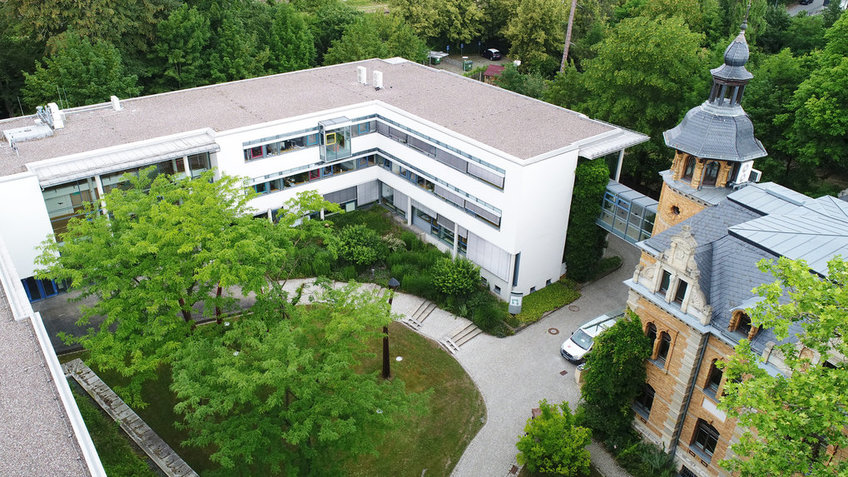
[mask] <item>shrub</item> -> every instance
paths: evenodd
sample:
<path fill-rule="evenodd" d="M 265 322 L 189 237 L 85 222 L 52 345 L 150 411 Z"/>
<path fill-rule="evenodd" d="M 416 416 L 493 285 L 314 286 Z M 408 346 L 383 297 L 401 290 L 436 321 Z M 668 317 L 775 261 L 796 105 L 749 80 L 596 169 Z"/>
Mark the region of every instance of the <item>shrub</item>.
<path fill-rule="evenodd" d="M 566 401 L 558 406 L 549 404 L 543 399 L 539 404 L 541 415 L 528 419 L 524 429 L 525 433 L 516 444 L 519 451 L 517 458 L 518 464 L 527 466 L 528 471 L 568 477 L 588 474 L 590 467 L 590 456 L 586 447 L 591 441 L 591 430 L 575 425 L 575 419 Z"/>
<path fill-rule="evenodd" d="M 673 477 L 676 470 L 673 457 L 662 448 L 652 444 L 641 441 L 637 441 L 627 447 L 616 456 L 617 462 L 635 477 Z"/>
<path fill-rule="evenodd" d="M 382 237 L 383 244 L 384 243 L 389 251 L 393 252 L 397 252 L 402 251 L 406 249 L 406 243 L 401 239 L 392 234 L 387 234 Z"/>
<path fill-rule="evenodd" d="M 348 281 L 356 279 L 358 275 L 356 268 L 352 265 L 348 265 L 343 267 L 339 270 L 338 275 L 339 280 L 344 281 Z"/>
<path fill-rule="evenodd" d="M 417 250 L 423 247 L 424 243 L 418 238 L 416 234 L 410 231 L 404 230 L 400 235 L 400 239 L 404 241 L 408 250 Z"/>
<path fill-rule="evenodd" d="M 311 265 L 313 276 L 330 276 L 334 259 L 332 253 L 326 250 L 321 250 L 315 254 L 311 261 Z"/>
<path fill-rule="evenodd" d="M 480 281 L 480 276 L 479 267 L 475 266 L 472 262 L 464 258 L 460 258 L 453 260 L 449 258 L 443 258 L 436 262 L 433 268 L 433 284 L 438 290 L 448 296 L 461 297 L 465 297 L 475 290 Z"/>
<path fill-rule="evenodd" d="M 336 253 L 338 257 L 348 262 L 363 266 L 372 264 L 385 255 L 385 246 L 380 239 L 378 233 L 364 224 L 346 225 L 334 235 L 330 241 L 329 246 L 332 251 Z"/>
<path fill-rule="evenodd" d="M 403 276 L 401 280 L 401 289 L 406 292 L 429 299 L 438 303 L 442 302 L 441 301 L 437 291 L 432 284 L 432 276 L 427 273 L 411 273 Z"/>

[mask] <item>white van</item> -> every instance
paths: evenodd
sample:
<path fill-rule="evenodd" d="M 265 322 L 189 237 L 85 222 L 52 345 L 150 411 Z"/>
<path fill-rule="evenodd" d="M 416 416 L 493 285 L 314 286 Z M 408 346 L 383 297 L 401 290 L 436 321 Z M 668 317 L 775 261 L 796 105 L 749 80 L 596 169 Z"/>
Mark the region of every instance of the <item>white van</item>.
<path fill-rule="evenodd" d="M 624 311 L 618 311 L 620 312 L 604 314 L 586 323 L 572 333 L 571 337 L 564 342 L 561 347 L 561 355 L 569 361 L 578 364 L 583 362 L 586 354 L 590 351 L 594 343 L 594 338 L 607 329 L 611 327 L 624 315 Z"/>

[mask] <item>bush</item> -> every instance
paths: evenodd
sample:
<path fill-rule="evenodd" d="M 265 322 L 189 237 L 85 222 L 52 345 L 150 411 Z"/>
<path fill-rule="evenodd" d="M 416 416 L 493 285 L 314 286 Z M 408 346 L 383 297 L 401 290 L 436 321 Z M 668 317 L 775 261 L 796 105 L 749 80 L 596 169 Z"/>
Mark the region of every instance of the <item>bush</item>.
<path fill-rule="evenodd" d="M 404 241 L 408 250 L 418 250 L 422 248 L 424 244 L 417 236 L 416 234 L 410 231 L 404 230 L 400 235 L 400 239 Z"/>
<path fill-rule="evenodd" d="M 333 264 L 334 264 L 335 260 L 331 252 L 325 250 L 321 250 L 315 254 L 311 261 L 312 276 L 330 276 Z"/>
<path fill-rule="evenodd" d="M 522 312 L 514 316 L 521 323 L 532 323 L 540 319 L 544 313 L 555 310 L 576 300 L 581 296 L 580 292 L 572 288 L 561 282 L 556 282 L 523 298 Z"/>
<path fill-rule="evenodd" d="M 329 247 L 336 253 L 338 257 L 350 263 L 364 266 L 373 264 L 380 258 L 386 256 L 386 249 L 377 232 L 363 224 L 345 226 L 334 235 L 330 242 Z"/>
<path fill-rule="evenodd" d="M 590 467 L 590 456 L 586 447 L 591 441 L 591 430 L 576 425 L 567 401 L 558 406 L 549 404 L 543 399 L 539 404 L 541 415 L 528 419 L 524 429 L 525 433 L 516 445 L 519 451 L 517 458 L 518 463 L 532 472 L 570 477 L 588 474 Z"/>
<path fill-rule="evenodd" d="M 618 463 L 635 477 L 674 477 L 676 468 L 674 462 L 674 458 L 662 448 L 656 446 L 642 441 L 636 441 L 621 452 L 615 457 Z"/>
<path fill-rule="evenodd" d="M 421 273 L 417 272 L 410 274 L 404 275 L 401 281 L 401 290 L 408 293 L 426 298 L 439 304 L 441 301 L 438 292 L 432 284 L 432 276 L 427 273 Z"/>
<path fill-rule="evenodd" d="M 604 160 L 582 161 L 577 167 L 565 247 L 564 258 L 567 265 L 567 273 L 569 277 L 580 282 L 586 281 L 592 278 L 596 270 L 596 266 L 602 255 L 605 242 L 606 232 L 596 225 L 596 220 L 601 211 L 601 204 L 609 177 L 609 170 Z"/>
<path fill-rule="evenodd" d="M 348 281 L 356 279 L 358 277 L 358 273 L 354 265 L 348 265 L 343 267 L 339 270 L 337 275 L 340 281 Z"/>
<path fill-rule="evenodd" d="M 438 290 L 446 295 L 456 297 L 465 297 L 475 290 L 480 282 L 480 275 L 479 268 L 470 261 L 463 258 L 458 258 L 454 260 L 447 258 L 442 258 L 433 265 L 433 284 Z"/>

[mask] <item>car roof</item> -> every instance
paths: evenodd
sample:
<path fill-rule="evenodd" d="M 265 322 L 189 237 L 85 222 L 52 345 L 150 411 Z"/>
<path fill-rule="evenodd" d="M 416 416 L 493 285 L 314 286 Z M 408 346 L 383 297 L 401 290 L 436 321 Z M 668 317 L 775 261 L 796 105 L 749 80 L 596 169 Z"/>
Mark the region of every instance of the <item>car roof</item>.
<path fill-rule="evenodd" d="M 498 52 L 499 50 L 495 48 L 490 48 L 486 51 L 494 51 Z"/>
<path fill-rule="evenodd" d="M 623 315 L 623 311 L 618 313 L 610 313 L 601 315 L 581 326 L 580 329 L 593 338 L 605 330 L 613 326 Z"/>

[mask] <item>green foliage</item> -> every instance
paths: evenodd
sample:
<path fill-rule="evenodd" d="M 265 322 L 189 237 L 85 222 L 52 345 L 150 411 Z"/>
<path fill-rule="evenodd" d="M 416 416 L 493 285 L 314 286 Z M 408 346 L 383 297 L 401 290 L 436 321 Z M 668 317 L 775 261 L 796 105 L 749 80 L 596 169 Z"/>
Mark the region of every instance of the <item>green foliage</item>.
<path fill-rule="evenodd" d="M 87 204 L 83 217 L 70 220 L 61 248 L 51 237 L 42 244 L 43 253 L 38 259 L 40 277 L 69 281 L 71 289 L 81 290 L 80 299 L 92 297 L 93 305 L 82 305 L 79 326 L 86 327 L 94 316 L 105 316 L 101 325 L 89 328 L 83 337 L 67 339 L 91 351 L 90 363 L 102 370 L 114 370 L 131 379 L 123 390 L 131 403 L 141 405 L 140 390 L 143 383 L 152 378 L 160 365 L 168 362 L 194 328 L 194 306 L 202 303 L 205 315 L 219 317 L 223 311 L 234 309 L 239 300 L 227 290 L 237 287 L 241 293 L 261 293 L 269 287 L 269 280 L 281 279 L 281 270 L 301 231 L 289 226 L 300 215 L 289 213 L 281 218 L 281 227 L 262 220 L 254 220 L 248 210 L 242 180 L 225 176 L 211 182 L 214 172 L 210 171 L 191 181 L 163 174 L 151 179 L 152 167 L 137 176 L 125 176 L 124 187 L 115 188 L 102 198 L 109 215 L 98 214 L 97 205 Z M 301 194 L 282 209 L 309 210 L 307 206 L 334 207 L 312 194 Z"/>
<path fill-rule="evenodd" d="M 556 282 L 547 286 L 524 297 L 522 303 L 522 311 L 515 317 L 522 323 L 532 323 L 537 321 L 546 313 L 560 308 L 578 299 L 581 295 L 579 291 L 568 285 L 562 282 Z"/>
<path fill-rule="evenodd" d="M 221 17 L 210 39 L 210 50 L 208 63 L 209 69 L 209 76 L 212 82 L 223 82 L 244 79 L 261 75 L 265 73 L 264 64 L 269 60 L 270 52 L 267 47 L 261 48 L 256 33 L 249 30 L 247 23 L 241 17 L 239 11 L 234 8 L 229 8 L 219 13 Z"/>
<path fill-rule="evenodd" d="M 386 255 L 386 248 L 379 235 L 372 229 L 363 224 L 349 225 L 342 228 L 333 236 L 327 246 L 341 259 L 354 264 L 363 266 L 372 264 L 382 257 Z"/>
<path fill-rule="evenodd" d="M 523 74 L 512 64 L 507 64 L 502 74 L 495 79 L 495 84 L 501 87 L 515 92 L 521 94 L 535 98 L 541 98 L 545 87 L 545 81 L 543 77 L 537 73 Z"/>
<path fill-rule="evenodd" d="M 586 447 L 591 441 L 591 430 L 578 426 L 566 401 L 558 406 L 548 404 L 546 399 L 538 403 L 542 415 L 528 419 L 524 429 L 525 434 L 520 437 L 516 445 L 519 451 L 517 458 L 518 465 L 524 465 L 532 472 L 539 472 L 545 475 L 552 475 L 574 477 L 588 474 L 590 466 L 590 455 Z"/>
<path fill-rule="evenodd" d="M 348 25 L 340 39 L 333 41 L 324 58 L 324 64 L 334 64 L 371 58 L 386 58 L 398 56 L 420 63 L 426 60 L 428 51 L 427 45 L 418 37 L 413 29 L 401 20 L 398 16 L 376 13 L 362 16 L 355 21 Z"/>
<path fill-rule="evenodd" d="M 157 475 L 150 469 L 142 458 L 136 455 L 130 442 L 117 423 L 106 416 L 90 398 L 74 391 L 73 395 L 79 410 L 94 444 L 101 462 L 108 475 L 117 475 L 131 477 L 144 477 Z"/>
<path fill-rule="evenodd" d="M 595 432 L 596 437 L 608 443 L 608 447 L 619 446 L 629 441 L 632 433 L 631 422 L 633 418 L 632 402 L 640 393 L 646 378 L 645 361 L 650 355 L 650 343 L 643 331 L 639 317 L 629 311 L 616 324 L 595 338 L 592 351 L 587 354 L 583 377 L 584 381 L 581 391 L 584 423 Z"/>
<path fill-rule="evenodd" d="M 616 457 L 616 461 L 635 477 L 674 477 L 676 474 L 676 467 L 673 456 L 658 446 L 642 441 L 637 441 L 625 448 Z"/>
<path fill-rule="evenodd" d="M 168 18 L 158 23 L 157 28 L 157 40 L 155 44 L 155 52 L 162 68 L 162 74 L 159 87 L 163 91 L 194 87 L 208 83 L 207 66 L 203 59 L 203 53 L 209 43 L 210 33 L 209 19 L 199 12 L 197 8 L 184 3 L 178 8 L 172 11 Z"/>
<path fill-rule="evenodd" d="M 561 59 L 564 42 L 565 30 L 564 26 L 567 19 L 567 8 L 564 3 L 559 0 L 524 0 L 519 3 L 514 16 L 510 18 L 504 33 L 505 38 L 510 42 L 509 56 L 522 61 L 521 67 L 522 71 L 535 72 L 544 75 L 549 75 L 558 69 Z"/>
<path fill-rule="evenodd" d="M 449 296 L 460 297 L 466 297 L 480 284 L 480 273 L 479 268 L 470 261 L 464 258 L 451 259 L 449 258 L 443 258 L 434 264 L 432 269 L 433 281 L 434 286 L 442 293 Z"/>
<path fill-rule="evenodd" d="M 308 13 L 310 29 L 314 40 L 317 55 L 316 60 L 318 64 L 324 64 L 324 56 L 334 41 L 338 41 L 351 24 L 363 14 L 355 8 L 344 2 L 337 0 L 315 2 L 293 2 L 295 8 Z"/>
<path fill-rule="evenodd" d="M 738 443 L 732 445 L 732 451 L 737 457 L 721 462 L 723 467 L 742 476 L 777 475 L 844 475 L 848 470 L 848 461 L 841 459 L 832 460 L 827 448 L 843 448 L 848 444 L 845 389 L 848 384 L 848 368 L 844 361 L 848 348 L 844 337 L 848 331 L 848 316 L 845 305 L 848 301 L 848 263 L 839 257 L 828 262 L 827 276 L 823 278 L 811 272 L 806 263 L 781 257 L 776 261 L 761 261 L 759 270 L 773 274 L 776 281 L 758 286 L 754 291 L 763 298 L 749 313 L 754 326 L 772 330 L 779 343 L 771 354 L 773 359 L 782 359 L 788 375 L 770 375 L 757 363 L 763 359 L 752 350 L 748 340 L 741 340 L 725 366 L 725 395 L 718 404 L 746 430 Z M 823 366 L 829 359 L 834 368 Z"/>
<path fill-rule="evenodd" d="M 136 76 L 125 74 L 120 53 L 114 46 L 103 40 L 91 40 L 77 33 L 67 33 L 56 45 L 56 50 L 42 62 L 38 62 L 33 73 L 24 73 L 25 83 L 22 91 L 25 102 L 33 108 L 51 102 L 61 104 L 62 108 L 98 103 L 108 101 L 112 94 L 120 97 L 135 96 L 140 92 Z"/>
<path fill-rule="evenodd" d="M 473 0 L 390 0 L 389 4 L 393 12 L 397 12 L 404 21 L 416 31 L 419 36 L 426 39 L 430 43 L 439 45 L 464 43 L 468 44 L 473 40 L 479 38 L 482 30 L 483 14 L 477 2 Z"/>
<path fill-rule="evenodd" d="M 575 174 L 575 185 L 573 191 L 564 255 L 564 260 L 567 265 L 567 275 L 571 278 L 580 282 L 585 281 L 593 277 L 598 263 L 602 255 L 605 242 L 606 232 L 594 223 L 600 214 L 602 198 L 609 180 L 609 171 L 606 164 L 602 159 L 578 163 Z"/>
<path fill-rule="evenodd" d="M 327 282 L 316 299 L 321 305 L 292 307 L 279 289 L 258 297 L 252 318 L 239 320 L 211 339 L 189 340 L 177 351 L 173 366 L 173 389 L 180 401 L 175 408 L 191 431 L 190 445 L 215 447 L 210 458 L 224 469 L 242 468 L 254 475 L 269 475 L 284 471 L 289 474 L 333 473 L 339 452 L 354 456 L 374 452 L 385 433 L 399 423 L 401 416 L 424 413 L 425 394 L 407 394 L 402 380 L 383 380 L 376 371 L 367 373 L 356 371 L 360 363 L 373 357 L 373 345 L 382 335 L 382 328 L 392 321 L 387 298 L 380 293 L 363 291 L 353 284 L 334 290 Z"/>
<path fill-rule="evenodd" d="M 292 71 L 307 68 L 315 65 L 316 53 L 314 39 L 305 14 L 297 11 L 286 2 L 275 3 L 268 45 L 270 50 L 269 72 L 276 73 Z"/>

